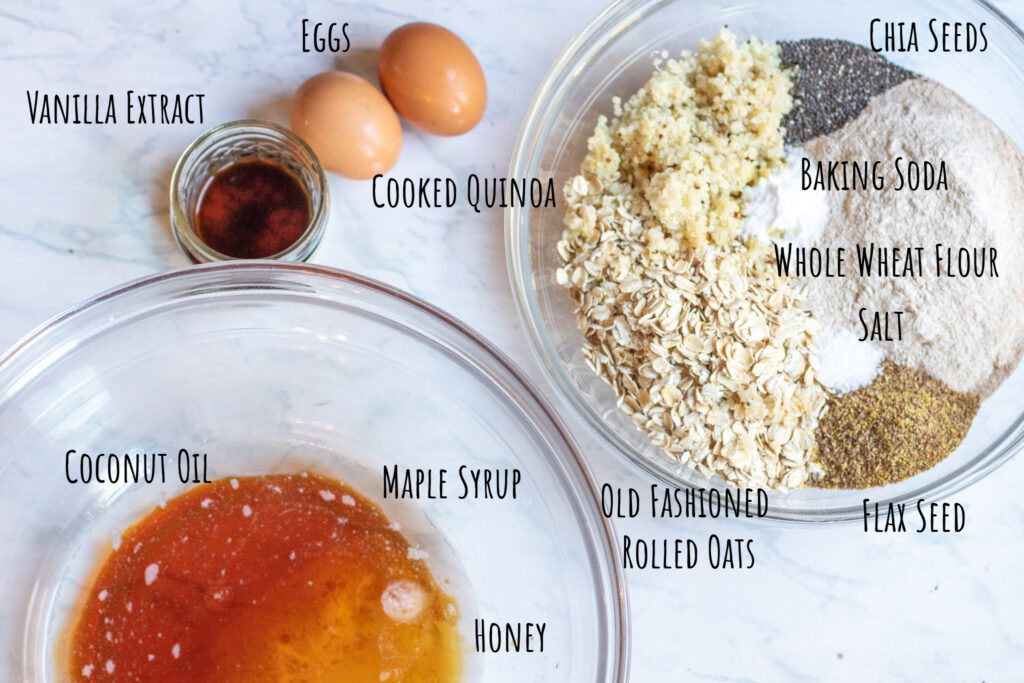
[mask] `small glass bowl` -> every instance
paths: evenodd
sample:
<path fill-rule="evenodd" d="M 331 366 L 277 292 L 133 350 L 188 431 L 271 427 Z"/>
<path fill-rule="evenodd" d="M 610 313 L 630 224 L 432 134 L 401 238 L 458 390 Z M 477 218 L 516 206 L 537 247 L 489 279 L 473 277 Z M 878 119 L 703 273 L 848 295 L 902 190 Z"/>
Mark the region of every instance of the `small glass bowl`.
<path fill-rule="evenodd" d="M 212 248 L 203 241 L 198 232 L 196 222 L 197 203 L 210 177 L 227 167 L 244 160 L 265 159 L 281 165 L 297 178 L 310 198 L 311 220 L 304 233 L 286 249 L 266 257 L 271 260 L 305 262 L 312 256 L 321 241 L 329 210 L 329 191 L 325 173 L 313 150 L 299 137 L 285 128 L 268 122 L 253 120 L 241 120 L 220 125 L 197 138 L 184 152 L 174 168 L 170 188 L 170 213 L 172 229 L 179 247 L 195 262 L 237 260 Z"/>

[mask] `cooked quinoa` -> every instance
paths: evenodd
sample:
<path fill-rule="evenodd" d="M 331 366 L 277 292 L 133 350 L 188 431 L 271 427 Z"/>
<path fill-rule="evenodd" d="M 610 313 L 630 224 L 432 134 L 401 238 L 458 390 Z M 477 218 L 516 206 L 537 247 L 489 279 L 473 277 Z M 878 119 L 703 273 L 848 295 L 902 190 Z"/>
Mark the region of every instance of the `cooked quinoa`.
<path fill-rule="evenodd" d="M 566 228 L 557 248 L 564 264 L 556 278 L 574 296 L 588 364 L 615 388 L 619 404 L 664 452 L 708 476 L 717 475 L 736 485 L 785 489 L 800 486 L 822 472 L 815 462 L 814 432 L 826 406 L 826 391 L 816 380 L 815 344 L 818 327 L 800 294 L 774 272 L 763 250 L 750 250 L 736 237 L 742 218 L 740 201 L 743 189 L 783 162 L 781 120 L 790 107 L 791 80 L 780 64 L 777 46 L 752 39 L 741 44 L 725 29 L 710 41 L 702 41 L 696 53 L 665 62 L 645 85 L 624 104 L 614 99 L 614 120 L 599 119 L 580 173 L 566 184 Z"/>
<path fill-rule="evenodd" d="M 725 30 L 710 41 L 702 41 L 696 53 L 684 52 L 678 60 L 668 59 L 644 86 L 624 103 L 613 98 L 615 119 L 599 118 L 580 172 L 588 185 L 571 184 L 568 200 L 573 209 L 580 207 L 578 230 L 599 232 L 592 210 L 615 197 L 630 215 L 657 229 L 681 247 L 697 248 L 710 242 L 723 247 L 731 242 L 742 221 L 740 201 L 743 189 L 783 163 L 782 118 L 791 106 L 791 79 L 782 67 L 777 46 L 753 38 L 739 45 L 735 35 Z"/>

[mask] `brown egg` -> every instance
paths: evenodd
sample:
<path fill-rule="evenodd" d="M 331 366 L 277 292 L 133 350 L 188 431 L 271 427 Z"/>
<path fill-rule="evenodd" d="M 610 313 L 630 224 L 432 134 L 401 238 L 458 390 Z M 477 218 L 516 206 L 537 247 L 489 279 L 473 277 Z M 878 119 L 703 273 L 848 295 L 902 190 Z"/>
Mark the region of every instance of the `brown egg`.
<path fill-rule="evenodd" d="M 301 85 L 292 100 L 290 117 L 292 129 L 310 145 L 326 169 L 343 176 L 355 179 L 367 179 L 391 169 L 397 161 L 401 148 L 402 135 L 400 122 L 390 103 L 371 83 L 353 74 L 339 71 L 332 71 L 316 75 Z"/>
<path fill-rule="evenodd" d="M 431 133 L 450 136 L 463 134 L 473 128 L 481 119 L 486 105 L 487 91 L 483 70 L 472 51 L 457 35 L 442 27 L 431 23 L 419 22 L 405 25 L 395 30 L 385 40 L 379 52 L 378 74 L 382 89 L 399 114 L 417 126 Z"/>

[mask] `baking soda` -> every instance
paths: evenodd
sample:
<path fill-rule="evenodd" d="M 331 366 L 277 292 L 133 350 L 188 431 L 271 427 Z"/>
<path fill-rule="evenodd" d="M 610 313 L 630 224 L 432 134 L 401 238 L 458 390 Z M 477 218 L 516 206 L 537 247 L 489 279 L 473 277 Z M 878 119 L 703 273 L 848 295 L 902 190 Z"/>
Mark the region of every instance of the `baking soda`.
<path fill-rule="evenodd" d="M 824 228 L 828 215 L 828 202 L 826 193 L 802 189 L 801 161 L 806 156 L 800 148 L 793 147 L 786 150 L 786 164 L 744 191 L 744 219 L 740 232 L 743 237 L 759 239 L 764 242 L 791 242 L 796 245 L 806 246 L 815 242 Z"/>

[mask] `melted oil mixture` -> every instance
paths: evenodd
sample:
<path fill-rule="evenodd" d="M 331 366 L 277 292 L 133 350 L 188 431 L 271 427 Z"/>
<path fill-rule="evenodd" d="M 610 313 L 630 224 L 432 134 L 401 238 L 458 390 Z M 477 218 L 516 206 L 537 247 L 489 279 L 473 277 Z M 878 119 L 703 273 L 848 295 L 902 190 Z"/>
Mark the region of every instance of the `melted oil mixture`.
<path fill-rule="evenodd" d="M 459 680 L 461 664 L 456 605 L 438 586 L 425 564 L 378 507 L 341 482 L 315 475 L 271 475 L 221 480 L 196 487 L 149 514 L 124 534 L 119 547 L 104 560 L 71 636 L 70 678 L 75 681 L 141 681 L 212 682 L 295 681 L 439 683 Z"/>

